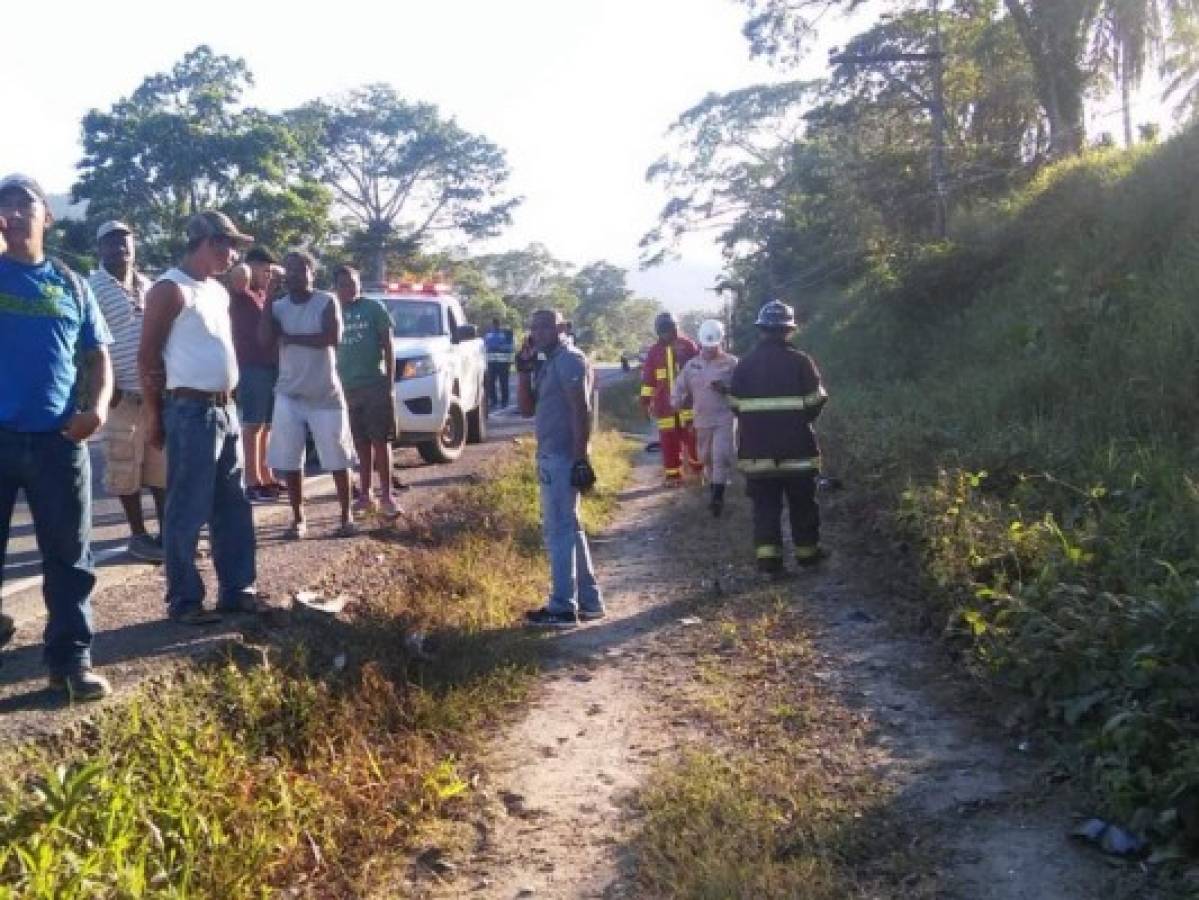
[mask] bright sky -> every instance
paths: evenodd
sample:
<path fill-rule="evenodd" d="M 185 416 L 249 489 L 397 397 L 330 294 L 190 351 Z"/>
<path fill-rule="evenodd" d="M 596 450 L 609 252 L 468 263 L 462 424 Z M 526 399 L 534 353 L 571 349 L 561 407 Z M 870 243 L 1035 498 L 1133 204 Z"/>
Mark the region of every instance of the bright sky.
<path fill-rule="evenodd" d="M 212 0 L 188 6 L 138 0 L 119 4 L 46 3 L 5 5 L 6 65 L 0 171 L 28 171 L 52 193 L 68 192 L 79 155 L 78 122 L 89 107 L 105 108 L 137 87 L 145 75 L 166 70 L 197 43 L 246 59 L 257 80 L 249 102 L 274 111 L 374 81 L 388 82 L 407 98 L 431 102 L 506 149 L 513 174 L 512 189 L 526 198 L 513 227 L 497 244 L 501 250 L 539 240 L 558 256 L 580 265 L 601 258 L 634 269 L 639 237 L 652 226 L 665 196 L 644 181 L 645 170 L 667 147 L 663 133 L 677 115 L 705 95 L 776 77 L 763 63 L 751 63 L 740 30 L 743 9 L 731 0 L 430 0 L 384 3 L 349 0 L 307 8 L 293 4 Z M 684 263 L 633 281 L 681 310 L 713 303 L 713 294 L 704 292 L 719 270 L 719 255 L 708 239 L 687 247 Z"/>
<path fill-rule="evenodd" d="M 652 226 L 666 197 L 644 181 L 644 170 L 668 148 L 664 132 L 679 113 L 707 94 L 781 77 L 762 63 L 751 62 L 740 30 L 745 10 L 732 0 L 407 0 L 389 3 L 348 0 L 307 9 L 292 3 L 209 0 L 189 6 L 134 0 L 119 4 L 45 3 L 6 5 L 4 13 L 6 71 L 0 144 L 0 172 L 23 171 L 38 177 L 52 194 L 68 192 L 79 155 L 79 119 L 91 107 L 105 108 L 134 89 L 146 75 L 166 70 L 198 43 L 246 59 L 258 83 L 248 102 L 274 111 L 374 81 L 388 82 L 409 99 L 428 101 L 506 149 L 513 173 L 512 190 L 526 198 L 512 229 L 493 245 L 500 250 L 542 241 L 555 255 L 580 265 L 601 258 L 635 270 L 638 238 Z M 634 286 L 680 311 L 715 304 L 710 288 L 720 267 L 719 254 L 709 237 L 689 241 L 679 263 L 631 276 Z M 823 69 L 823 53 L 817 50 L 804 70 L 789 77 L 813 77 Z"/>

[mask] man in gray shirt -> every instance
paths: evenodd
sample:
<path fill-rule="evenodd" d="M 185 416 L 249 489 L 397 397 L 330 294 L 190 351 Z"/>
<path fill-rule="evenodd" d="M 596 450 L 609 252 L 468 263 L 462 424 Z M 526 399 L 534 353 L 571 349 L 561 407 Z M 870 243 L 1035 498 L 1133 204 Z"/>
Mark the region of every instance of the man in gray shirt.
<path fill-rule="evenodd" d="M 283 260 L 288 293 L 274 302 L 259 322 L 259 339 L 265 347 L 279 343 L 279 371 L 275 389 L 276 401 L 266 460 L 268 468 L 284 473 L 294 520 L 287 537 L 301 539 L 308 531 L 303 507 L 303 461 L 307 434 L 310 430 L 322 467 L 332 473 L 340 506 L 339 536 L 351 535 L 356 529 L 351 519 L 349 469 L 353 454 L 346 402 L 336 367 L 336 349 L 341 339 L 342 321 L 337 301 L 331 294 L 314 290 L 316 260 L 304 251 L 290 251 Z"/>
<path fill-rule="evenodd" d="M 534 313 L 530 326 L 531 336 L 517 357 L 518 397 L 521 413 L 527 417 L 535 416 L 538 472 L 544 540 L 550 560 L 552 587 L 545 606 L 526 614 L 526 621 L 530 626 L 567 629 L 578 626 L 580 620 L 595 620 L 605 615 L 601 592 L 596 579 L 587 540 L 579 516 L 580 493 L 590 489 L 596 480 L 589 461 L 591 370 L 584 354 L 562 338 L 566 325 L 557 311 L 543 310 Z M 545 359 L 539 366 L 535 364 L 539 356 Z"/>

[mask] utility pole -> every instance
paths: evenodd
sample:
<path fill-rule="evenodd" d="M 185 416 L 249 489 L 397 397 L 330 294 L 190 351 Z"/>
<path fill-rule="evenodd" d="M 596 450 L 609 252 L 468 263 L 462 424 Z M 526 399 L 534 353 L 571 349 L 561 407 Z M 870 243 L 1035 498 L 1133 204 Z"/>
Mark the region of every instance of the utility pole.
<path fill-rule="evenodd" d="M 929 110 L 932 130 L 932 145 L 930 157 L 930 168 L 934 194 L 933 231 L 938 240 L 944 240 L 947 236 L 949 176 L 946 152 L 946 130 L 944 84 L 944 53 L 940 21 L 940 0 L 930 0 L 933 28 L 930 50 L 926 52 L 902 53 L 854 54 L 830 53 L 829 60 L 831 64 L 864 65 L 903 62 L 929 63 L 933 94 L 928 98 L 904 80 L 903 85 Z"/>

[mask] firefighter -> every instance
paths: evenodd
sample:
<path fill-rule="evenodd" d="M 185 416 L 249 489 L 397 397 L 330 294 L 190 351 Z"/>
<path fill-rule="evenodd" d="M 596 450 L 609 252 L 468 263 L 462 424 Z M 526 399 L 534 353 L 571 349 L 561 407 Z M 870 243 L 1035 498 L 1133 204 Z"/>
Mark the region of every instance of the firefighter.
<path fill-rule="evenodd" d="M 695 342 L 679 334 L 677 321 L 671 313 L 663 312 L 655 318 L 655 329 L 658 339 L 648 350 L 642 372 L 641 404 L 658 426 L 665 477 L 668 484 L 677 485 L 682 480 L 684 460 L 693 474 L 702 471 L 697 452 L 692 410 L 689 406 L 676 411 L 672 404 L 671 397 L 680 369 L 699 352 Z"/>
<path fill-rule="evenodd" d="M 700 355 L 690 360 L 681 370 L 672 393 L 672 400 L 676 409 L 692 406 L 694 413 L 694 423 L 700 460 L 704 468 L 704 477 L 710 489 L 709 511 L 718 518 L 723 510 L 726 485 L 731 482 L 735 456 L 734 436 L 735 420 L 728 398 L 732 373 L 738 361 L 736 357 L 723 350 L 725 330 L 721 322 L 710 318 L 700 324 L 697 335 L 701 349 Z"/>
<path fill-rule="evenodd" d="M 758 344 L 738 363 L 732 377 L 730 402 L 737 413 L 739 430 L 738 467 L 747 479 L 747 493 L 752 503 L 754 540 L 759 570 L 775 575 L 784 571 L 781 517 L 784 498 L 789 510 L 796 562 L 802 567 L 814 566 L 825 556 L 819 544 L 819 511 L 815 495 L 820 456 L 813 425 L 828 398 L 813 360 L 789 342 L 796 327 L 793 309 L 782 301 L 772 300 L 762 307 L 755 323 L 761 335 Z"/>

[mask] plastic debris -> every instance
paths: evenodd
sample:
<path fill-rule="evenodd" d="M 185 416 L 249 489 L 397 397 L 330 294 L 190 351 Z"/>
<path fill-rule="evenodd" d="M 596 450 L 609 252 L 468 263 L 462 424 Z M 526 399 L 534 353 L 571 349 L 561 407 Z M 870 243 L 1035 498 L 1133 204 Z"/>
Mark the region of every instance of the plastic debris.
<path fill-rule="evenodd" d="M 313 591 L 301 591 L 294 594 L 293 611 L 311 614 L 319 618 L 333 618 L 343 611 L 350 598 L 344 594 L 328 599 Z"/>
<path fill-rule="evenodd" d="M 680 619 L 680 624 L 687 626 L 694 626 L 702 624 L 702 620 L 698 617 L 692 616 L 688 616 Z"/>
<path fill-rule="evenodd" d="M 1071 836 L 1095 845 L 1105 853 L 1113 856 L 1128 857 L 1140 855 L 1147 847 L 1147 842 L 1130 831 L 1097 818 L 1092 818 L 1081 823 L 1071 832 Z"/>

